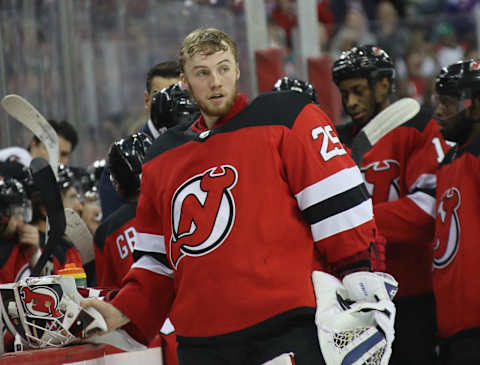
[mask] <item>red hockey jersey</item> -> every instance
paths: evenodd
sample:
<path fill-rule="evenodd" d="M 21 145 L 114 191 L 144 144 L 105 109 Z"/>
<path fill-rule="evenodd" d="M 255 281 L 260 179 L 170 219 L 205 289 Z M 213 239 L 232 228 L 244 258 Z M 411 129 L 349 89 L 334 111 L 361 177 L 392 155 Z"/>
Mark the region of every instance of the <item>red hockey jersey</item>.
<path fill-rule="evenodd" d="M 391 273 L 399 283 L 399 290 L 397 297 L 420 294 L 432 291 L 431 274 L 432 246 L 434 227 L 434 205 L 435 171 L 447 148 L 444 140 L 439 131 L 439 125 L 431 116 L 431 112 L 422 108 L 418 114 L 406 123 L 396 128 L 377 142 L 364 156 L 361 165 L 362 174 L 374 205 L 374 214 L 379 233 L 387 239 L 386 256 L 387 272 Z M 337 126 L 341 139 L 348 144 L 352 139 L 352 128 Z"/>
<path fill-rule="evenodd" d="M 123 205 L 100 224 L 94 235 L 95 264 L 97 277 L 97 284 L 99 287 L 120 288 L 121 284 L 123 278 L 130 268 L 133 263 L 133 251 L 137 236 L 134 224 L 136 212 L 136 203 L 128 203 Z"/>
<path fill-rule="evenodd" d="M 27 252 L 27 246 L 21 245 L 15 240 L 7 240 L 0 245 L 0 283 L 12 283 L 29 276 L 31 272 L 29 264 L 30 257 Z M 74 264 L 78 267 L 82 267 L 82 263 L 80 255 L 78 251 L 71 242 L 61 239 L 59 243 L 54 250 L 50 265 L 47 263 L 47 275 L 55 275 L 68 264 Z M 40 231 L 40 244 L 42 248 L 44 245 L 45 234 Z"/>
<path fill-rule="evenodd" d="M 242 330 L 276 316 L 305 308 L 314 313 L 315 301 L 311 275 L 316 249 L 331 263 L 366 250 L 374 239 L 375 229 L 371 201 L 366 192 L 359 169 L 343 148 L 328 117 L 315 105 L 296 92 L 275 92 L 261 95 L 245 107 L 239 95 L 232 112 L 217 123 L 216 128 L 197 133 L 190 129 L 173 128 L 154 142 L 150 150 L 150 160 L 143 165 L 141 192 L 137 210 L 138 241 L 134 252 L 143 255 L 134 264 L 124 280 L 124 286 L 112 302 L 148 337 L 156 334 L 172 303 L 170 317 L 179 336 L 206 337 Z"/>
<path fill-rule="evenodd" d="M 474 328 L 480 328 L 480 286 L 478 279 L 480 256 L 478 245 L 480 234 L 480 197 L 479 193 L 480 179 L 480 136 L 458 149 L 454 147 L 447 154 L 437 173 L 436 225 L 434 247 L 434 265 L 433 278 L 434 292 L 436 297 L 438 330 L 440 337 L 449 337 L 459 331 Z"/>

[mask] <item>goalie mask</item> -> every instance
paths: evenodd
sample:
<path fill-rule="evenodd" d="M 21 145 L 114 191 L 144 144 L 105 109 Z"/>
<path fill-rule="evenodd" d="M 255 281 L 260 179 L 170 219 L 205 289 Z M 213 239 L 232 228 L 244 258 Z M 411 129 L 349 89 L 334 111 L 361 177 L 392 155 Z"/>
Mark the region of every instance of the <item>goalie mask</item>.
<path fill-rule="evenodd" d="M 77 342 L 93 333 L 106 331 L 107 327 L 103 317 L 93 308 L 84 309 L 80 307 L 82 297 L 78 292 L 73 277 L 56 276 L 29 277 L 16 283 L 4 284 L 0 285 L 1 309 L 3 318 L 8 329 L 14 336 L 19 335 L 24 346 L 32 348 L 60 347 L 68 344 Z"/>
<path fill-rule="evenodd" d="M 312 277 L 316 296 L 317 308 L 315 319 L 321 350 L 327 365 L 387 365 L 391 354 L 391 342 L 385 332 L 384 327 L 380 328 L 375 312 L 384 315 L 389 312 L 394 317 L 395 309 L 391 300 L 383 300 L 375 303 L 363 301 L 355 302 L 351 300 L 349 291 L 338 279 L 326 273 L 314 271 Z M 393 336 L 393 320 L 389 325 L 392 331 L 389 335 Z"/>

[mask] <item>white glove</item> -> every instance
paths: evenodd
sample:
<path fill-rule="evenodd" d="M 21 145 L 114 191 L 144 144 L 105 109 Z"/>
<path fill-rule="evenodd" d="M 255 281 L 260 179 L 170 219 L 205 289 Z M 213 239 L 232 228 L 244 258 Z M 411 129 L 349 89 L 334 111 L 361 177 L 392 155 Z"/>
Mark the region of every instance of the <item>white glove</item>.
<path fill-rule="evenodd" d="M 378 272 L 373 273 L 369 272 L 355 272 L 344 277 L 343 282 L 344 286 L 348 293 L 348 298 L 359 303 L 365 302 L 370 303 L 377 303 L 380 308 L 373 311 L 373 318 L 377 325 L 381 329 L 385 336 L 388 346 L 382 358 L 382 363 L 387 363 L 391 353 L 391 349 L 394 339 L 394 323 L 396 312 L 395 306 L 392 300 L 398 290 L 398 282 L 390 275 L 386 273 Z"/>
<path fill-rule="evenodd" d="M 346 362 L 352 365 L 368 364 L 387 365 L 391 354 L 391 346 L 394 338 L 393 321 L 395 314 L 394 304 L 388 299 L 370 301 L 362 300 L 352 303 L 348 301 L 349 293 L 339 280 L 332 276 L 323 272 L 313 271 L 312 279 L 316 297 L 317 307 L 315 319 L 321 350 L 327 365 L 336 365 Z"/>

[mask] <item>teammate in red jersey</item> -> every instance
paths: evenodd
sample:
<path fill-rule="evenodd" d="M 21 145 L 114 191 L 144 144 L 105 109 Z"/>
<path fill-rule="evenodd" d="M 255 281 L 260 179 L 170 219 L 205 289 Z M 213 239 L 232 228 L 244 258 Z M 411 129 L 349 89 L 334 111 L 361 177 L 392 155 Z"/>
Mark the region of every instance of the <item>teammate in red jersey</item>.
<path fill-rule="evenodd" d="M 367 188 L 374 205 L 374 216 L 380 234 L 386 238 L 386 269 L 399 281 L 399 291 L 396 298 L 397 314 L 395 325 L 395 337 L 390 364 L 432 364 L 434 360 L 434 339 L 435 323 L 431 276 L 432 243 L 434 227 L 434 211 L 431 205 L 434 201 L 435 171 L 447 147 L 439 131 L 439 126 L 431 112 L 422 108 L 418 114 L 380 139 L 363 157 L 360 166 Z M 336 126 L 339 136 L 343 143 L 350 147 L 357 133 L 374 117 L 392 103 L 395 78 L 394 64 L 386 52 L 374 45 L 353 48 L 343 53 L 333 64 L 332 76 L 341 94 L 345 111 L 352 118 L 351 122 Z"/>
<path fill-rule="evenodd" d="M 168 313 L 176 329 L 180 364 L 261 364 L 283 353 L 294 353 L 296 365 L 324 363 L 319 344 L 314 319 L 316 302 L 311 277 L 316 254 L 321 254 L 329 264 L 337 264 L 337 275 L 342 277 L 346 270 L 370 270 L 370 246 L 376 236 L 372 207 L 359 170 L 335 135 L 335 128 L 325 113 L 301 94 L 293 92 L 266 93 L 248 103 L 245 96 L 236 92 L 240 74 L 235 43 L 224 32 L 211 28 L 196 29 L 185 38 L 180 55 L 181 79 L 201 110 L 201 116 L 189 127 L 180 126 L 171 128 L 153 143 L 142 169 L 141 192 L 137 208 L 136 226 L 138 237 L 134 254 L 136 261 L 124 279 L 123 287 L 110 304 L 88 298 L 83 305 L 93 305 L 101 311 L 111 329 L 127 324 L 133 326 L 147 338 L 155 335 Z"/>
<path fill-rule="evenodd" d="M 459 62 L 441 70 L 436 79 L 435 114 L 441 125 L 441 132 L 445 138 L 458 144 L 448 151 L 437 172 L 436 209 L 436 224 L 434 245 L 433 274 L 433 285 L 437 306 L 438 333 L 441 340 L 440 365 L 467 364 L 480 364 L 480 287 L 477 276 L 480 257 L 478 246 L 478 238 L 480 234 L 480 198 L 478 191 L 480 178 L 480 60 L 470 60 Z"/>
<path fill-rule="evenodd" d="M 34 227 L 28 224 L 31 220 L 32 210 L 30 201 L 27 196 L 24 186 L 15 178 L 7 176 L 6 177 L 0 176 L 0 243 L 1 254 L 0 267 L 0 283 L 7 283 L 14 282 L 29 275 L 31 269 L 35 263 L 35 258 L 39 258 L 35 254 L 39 249 L 39 239 L 38 230 Z"/>
<path fill-rule="evenodd" d="M 137 237 L 134 223 L 138 198 L 140 190 L 141 167 L 143 163 L 147 149 L 152 145 L 152 139 L 144 133 L 137 133 L 113 143 L 110 148 L 108 155 L 109 176 L 116 190 L 127 202 L 101 223 L 94 236 L 95 261 L 98 286 L 103 287 L 120 288 L 123 277 L 128 271 L 133 262 L 132 254 Z"/>

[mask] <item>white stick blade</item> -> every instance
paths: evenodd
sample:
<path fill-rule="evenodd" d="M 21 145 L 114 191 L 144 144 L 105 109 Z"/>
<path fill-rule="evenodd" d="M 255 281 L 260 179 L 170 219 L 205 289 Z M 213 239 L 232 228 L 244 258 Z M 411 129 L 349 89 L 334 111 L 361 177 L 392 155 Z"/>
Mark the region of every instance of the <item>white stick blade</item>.
<path fill-rule="evenodd" d="M 69 208 L 65 208 L 66 226 L 65 234 L 68 238 L 75 246 L 78 250 L 80 254 L 83 264 L 86 264 L 94 260 L 94 255 L 93 238 L 92 234 L 83 220 L 73 209 Z"/>
<path fill-rule="evenodd" d="M 362 129 L 370 142 L 373 145 L 381 138 L 395 128 L 414 117 L 420 111 L 420 105 L 414 98 L 402 98 L 392 104 L 379 113 Z"/>
<path fill-rule="evenodd" d="M 58 145 L 58 137 L 56 132 L 50 124 L 38 111 L 34 106 L 21 96 L 15 94 L 6 95 L 1 101 L 3 107 L 9 115 L 16 119 L 32 132 L 39 140 L 45 144 L 49 157 L 49 161 L 56 178 L 58 173 L 58 160 L 59 156 Z"/>

